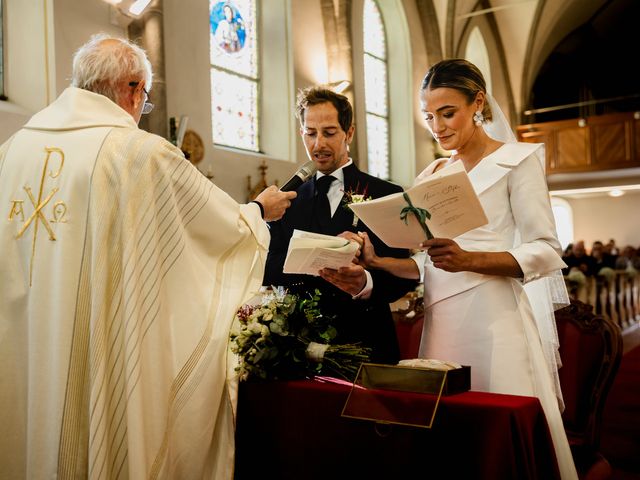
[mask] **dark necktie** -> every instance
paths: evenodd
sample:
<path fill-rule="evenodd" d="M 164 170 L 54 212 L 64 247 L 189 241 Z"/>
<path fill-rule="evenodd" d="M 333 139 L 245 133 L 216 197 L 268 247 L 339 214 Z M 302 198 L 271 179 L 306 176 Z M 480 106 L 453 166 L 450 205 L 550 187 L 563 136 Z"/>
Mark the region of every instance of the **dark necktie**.
<path fill-rule="evenodd" d="M 337 179 L 332 176 L 329 175 L 318 178 L 316 181 L 316 188 L 314 224 L 316 224 L 322 231 L 330 224 L 331 218 L 331 209 L 327 193 L 332 182 Z"/>

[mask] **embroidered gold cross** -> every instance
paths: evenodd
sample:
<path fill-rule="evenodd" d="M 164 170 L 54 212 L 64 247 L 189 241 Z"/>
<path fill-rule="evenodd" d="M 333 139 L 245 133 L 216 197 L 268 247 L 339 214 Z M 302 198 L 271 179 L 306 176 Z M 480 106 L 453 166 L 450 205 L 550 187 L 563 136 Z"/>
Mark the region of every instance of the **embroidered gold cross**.
<path fill-rule="evenodd" d="M 49 239 L 55 242 L 56 238 L 47 218 L 43 214 L 41 210 L 51 199 L 59 189 L 56 186 L 43 201 L 40 201 L 41 191 L 37 203 L 34 198 L 30 187 L 24 187 L 24 189 L 27 193 L 35 210 L 26 221 L 16 236 L 16 238 L 20 238 L 35 218 L 39 218 L 49 234 Z M 34 228 L 34 239 L 37 232 L 37 224 Z"/>
<path fill-rule="evenodd" d="M 37 200 L 35 199 L 31 188 L 27 186 L 23 187 L 27 194 L 34 208 L 34 212 L 30 216 L 25 222 L 17 234 L 16 238 L 20 238 L 24 234 L 31 224 L 33 224 L 33 235 L 29 279 L 30 287 L 32 284 L 33 262 L 34 261 L 38 229 L 40 222 L 48 232 L 50 241 L 56 241 L 56 236 L 49 222 L 42 212 L 42 210 L 59 190 L 57 187 L 53 188 L 49 194 L 43 199 L 43 191 L 49 163 L 52 153 L 57 153 L 60 157 L 60 163 L 58 168 L 55 172 L 50 170 L 47 175 L 52 178 L 57 178 L 60 174 L 64 164 L 64 153 L 61 149 L 54 147 L 45 147 L 46 157 L 42 172 L 40 185 Z"/>

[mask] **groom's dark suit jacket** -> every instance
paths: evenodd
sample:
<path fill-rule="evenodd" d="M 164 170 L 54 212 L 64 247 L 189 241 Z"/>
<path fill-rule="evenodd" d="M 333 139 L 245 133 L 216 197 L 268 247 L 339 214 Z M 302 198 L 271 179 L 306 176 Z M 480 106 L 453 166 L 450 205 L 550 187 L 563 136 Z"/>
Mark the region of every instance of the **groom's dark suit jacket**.
<path fill-rule="evenodd" d="M 371 361 L 379 363 L 397 363 L 399 356 L 398 344 L 389 304 L 417 286 L 417 282 L 399 278 L 379 270 L 371 270 L 373 289 L 368 300 L 356 299 L 319 277 L 304 275 L 283 274 L 283 267 L 290 239 L 295 229 L 331 235 L 336 235 L 346 231 L 367 231 L 378 256 L 409 257 L 409 250 L 389 248 L 360 221 L 353 227 L 353 213 L 344 202 L 339 205 L 331 220 L 330 226 L 321 231 L 314 224 L 313 218 L 316 207 L 316 189 L 314 178 L 300 186 L 297 191 L 298 195 L 281 220 L 269 223 L 271 239 L 263 285 L 284 286 L 296 293 L 308 292 L 317 287 L 321 292 L 321 308 L 324 314 L 336 314 L 338 335 L 334 343 L 345 343 L 359 341 L 373 348 Z M 344 191 L 361 193 L 366 189 L 367 195 L 376 198 L 402 191 L 401 187 L 360 171 L 352 164 L 344 168 Z"/>

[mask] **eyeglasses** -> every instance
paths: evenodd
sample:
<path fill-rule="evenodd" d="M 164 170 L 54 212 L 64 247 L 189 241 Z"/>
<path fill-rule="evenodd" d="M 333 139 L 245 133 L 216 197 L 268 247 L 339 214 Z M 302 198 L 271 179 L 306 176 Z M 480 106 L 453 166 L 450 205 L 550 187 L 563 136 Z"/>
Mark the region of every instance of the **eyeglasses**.
<path fill-rule="evenodd" d="M 144 114 L 148 114 L 153 110 L 154 106 L 154 104 L 148 101 L 150 97 L 149 98 L 149 94 L 144 87 L 142 89 L 146 96 L 146 99 L 143 105 L 142 112 L 140 113 Z M 129 82 L 128 86 L 133 87 L 137 87 L 140 82 Z"/>

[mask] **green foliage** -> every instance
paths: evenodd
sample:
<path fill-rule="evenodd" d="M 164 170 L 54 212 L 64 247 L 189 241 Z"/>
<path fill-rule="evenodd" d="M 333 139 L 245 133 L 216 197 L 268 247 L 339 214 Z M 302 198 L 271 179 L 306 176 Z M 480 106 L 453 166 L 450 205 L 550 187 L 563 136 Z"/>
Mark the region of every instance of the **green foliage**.
<path fill-rule="evenodd" d="M 369 360 L 370 349 L 357 344 L 332 344 L 338 333 L 334 325 L 335 318 L 323 314 L 319 308 L 321 292 L 317 289 L 303 298 L 289 293 L 285 289 L 277 288 L 263 294 L 259 304 L 244 304 L 236 314 L 237 325 L 231 334 L 231 350 L 238 355 L 238 365 L 236 369 L 241 380 L 256 379 L 292 379 L 320 375 L 336 376 L 352 381 L 357 373 L 360 364 Z"/>

